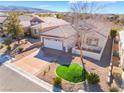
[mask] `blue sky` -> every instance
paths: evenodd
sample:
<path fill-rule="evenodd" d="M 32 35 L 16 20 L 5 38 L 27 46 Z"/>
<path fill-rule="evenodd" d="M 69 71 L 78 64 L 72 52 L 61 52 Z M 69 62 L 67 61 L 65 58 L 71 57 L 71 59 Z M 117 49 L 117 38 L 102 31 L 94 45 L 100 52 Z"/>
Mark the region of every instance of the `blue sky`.
<path fill-rule="evenodd" d="M 37 8 L 51 10 L 64 12 L 65 11 L 69 11 L 70 9 L 70 2 L 68 1 L 0 1 L 0 6 L 23 6 Z M 120 2 L 114 1 L 112 2 L 100 2 L 98 3 L 97 1 L 97 4 L 98 6 L 103 5 L 107 6 L 106 7 L 96 12 L 101 13 L 111 13 L 124 14 L 124 1 Z"/>

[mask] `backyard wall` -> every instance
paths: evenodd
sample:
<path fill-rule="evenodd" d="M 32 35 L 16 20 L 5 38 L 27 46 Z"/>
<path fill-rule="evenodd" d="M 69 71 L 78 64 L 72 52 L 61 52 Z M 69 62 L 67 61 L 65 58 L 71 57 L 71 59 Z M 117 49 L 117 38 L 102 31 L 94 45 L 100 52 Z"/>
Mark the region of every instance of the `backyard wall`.
<path fill-rule="evenodd" d="M 105 42 L 106 42 L 103 46 L 103 47 L 100 53 L 97 53 L 83 50 L 83 55 L 87 57 L 95 59 L 99 61 L 100 61 L 102 55 L 107 43 L 107 40 L 110 38 L 107 38 Z M 80 50 L 75 48 L 73 48 L 72 51 L 73 54 L 78 54 L 79 55 L 80 54 Z"/>
<path fill-rule="evenodd" d="M 92 58 L 98 60 L 102 59 L 101 58 L 101 54 L 103 53 L 96 53 L 83 50 L 83 55 L 87 57 Z M 78 49 L 73 48 L 72 51 L 73 54 L 78 54 L 79 55 L 80 54 L 80 50 Z"/>

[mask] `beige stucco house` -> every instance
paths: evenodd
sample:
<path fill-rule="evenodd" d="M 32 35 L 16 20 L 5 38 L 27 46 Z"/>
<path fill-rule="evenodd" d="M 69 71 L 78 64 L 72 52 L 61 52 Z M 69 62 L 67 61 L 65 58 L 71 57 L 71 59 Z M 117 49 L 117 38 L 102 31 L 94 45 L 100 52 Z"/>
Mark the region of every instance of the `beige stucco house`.
<path fill-rule="evenodd" d="M 79 32 L 82 33 L 82 47 L 84 55 L 85 56 L 99 60 L 101 59 L 102 54 L 107 42 L 108 38 L 112 25 L 111 23 L 110 25 L 110 23 L 106 21 L 101 19 L 102 20 L 98 19 L 100 20 L 93 18 L 95 19 L 90 18 L 89 19 L 83 20 L 82 19 L 79 23 Z M 75 46 L 75 48 L 73 48 L 73 53 L 80 54 L 80 52 L 78 46 Z"/>
<path fill-rule="evenodd" d="M 81 19 L 79 23 L 79 27 L 78 31 L 77 31 L 74 25 L 72 25 L 69 23 L 61 19 L 59 19 L 52 17 L 36 17 L 31 20 L 31 35 L 34 37 L 41 37 L 41 42 L 43 42 L 44 46 L 45 47 L 59 50 L 63 51 L 68 52 L 71 50 L 73 51 L 70 51 L 74 54 L 80 54 L 80 53 L 79 49 L 77 45 L 78 41 L 77 35 L 79 32 L 80 30 L 82 34 L 82 48 L 84 55 L 85 56 L 90 57 L 95 59 L 100 60 L 104 49 L 106 45 L 108 38 L 111 27 L 112 27 L 111 24 L 104 20 L 90 19 L 82 20 Z"/>

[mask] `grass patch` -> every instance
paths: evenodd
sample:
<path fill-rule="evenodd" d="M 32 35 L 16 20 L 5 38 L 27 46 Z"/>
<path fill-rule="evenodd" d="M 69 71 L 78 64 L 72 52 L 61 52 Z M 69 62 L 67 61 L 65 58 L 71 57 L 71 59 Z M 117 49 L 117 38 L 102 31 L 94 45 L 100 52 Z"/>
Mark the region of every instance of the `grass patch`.
<path fill-rule="evenodd" d="M 78 64 L 72 64 L 69 66 L 63 66 L 61 65 L 57 67 L 56 72 L 58 76 L 68 81 L 75 83 L 77 83 L 85 80 L 84 78 L 83 80 L 83 75 L 82 74 L 84 70 L 87 74 L 87 72 Z"/>

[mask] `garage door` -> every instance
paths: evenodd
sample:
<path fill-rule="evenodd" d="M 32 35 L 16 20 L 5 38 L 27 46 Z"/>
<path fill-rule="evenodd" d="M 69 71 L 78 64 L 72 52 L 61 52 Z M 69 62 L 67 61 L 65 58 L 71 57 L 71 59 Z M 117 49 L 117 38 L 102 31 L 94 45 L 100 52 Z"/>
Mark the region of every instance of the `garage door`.
<path fill-rule="evenodd" d="M 63 50 L 62 41 L 55 39 L 44 38 L 44 47 L 55 49 L 59 50 Z"/>

